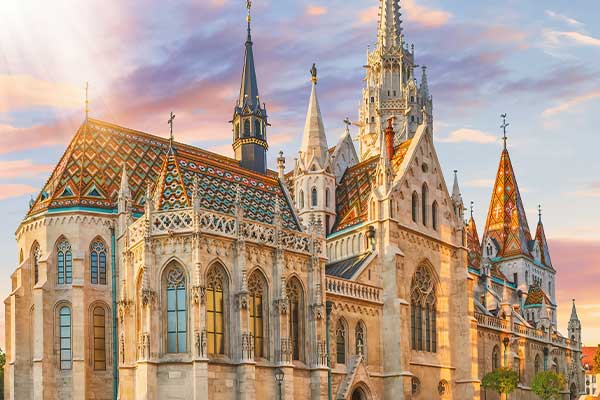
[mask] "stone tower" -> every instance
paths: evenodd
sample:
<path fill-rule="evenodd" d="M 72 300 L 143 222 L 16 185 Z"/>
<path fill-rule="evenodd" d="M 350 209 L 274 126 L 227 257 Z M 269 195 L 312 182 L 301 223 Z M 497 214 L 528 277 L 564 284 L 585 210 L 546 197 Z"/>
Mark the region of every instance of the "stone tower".
<path fill-rule="evenodd" d="M 294 187 L 296 203 L 300 217 L 306 225 L 313 218 L 322 225 L 326 234 L 330 231 L 335 219 L 335 190 L 336 180 L 333 170 L 328 148 L 326 135 L 318 100 L 316 87 L 318 82 L 316 65 L 312 64 L 311 77 L 312 86 L 301 147 L 295 170 Z"/>
<path fill-rule="evenodd" d="M 235 159 L 240 161 L 242 167 L 261 173 L 265 173 L 267 168 L 266 153 L 268 149 L 266 131 L 268 124 L 266 107 L 264 102 L 261 107 L 254 63 L 251 34 L 251 27 L 250 2 L 248 2 L 247 31 L 247 39 L 245 45 L 245 55 L 239 99 L 234 108 L 234 113 L 232 121 L 233 127 L 233 147 L 235 154 Z"/>
<path fill-rule="evenodd" d="M 581 323 L 578 317 L 576 309 L 575 300 L 573 298 L 572 310 L 568 326 L 568 336 L 571 340 L 575 341 L 581 345 Z"/>
<path fill-rule="evenodd" d="M 359 110 L 359 154 L 361 161 L 380 153 L 380 138 L 383 134 L 388 120 L 394 117 L 395 145 L 413 137 L 419 125 L 427 118 L 428 124 L 432 124 L 432 102 L 429 92 L 425 70 L 423 69 L 420 87 L 418 86 L 414 73 L 414 45 L 409 49 L 402 34 L 400 5 L 397 0 L 381 0 L 380 4 L 377 42 L 373 51 L 367 50 L 367 59 L 365 83 L 362 93 L 362 101 Z"/>

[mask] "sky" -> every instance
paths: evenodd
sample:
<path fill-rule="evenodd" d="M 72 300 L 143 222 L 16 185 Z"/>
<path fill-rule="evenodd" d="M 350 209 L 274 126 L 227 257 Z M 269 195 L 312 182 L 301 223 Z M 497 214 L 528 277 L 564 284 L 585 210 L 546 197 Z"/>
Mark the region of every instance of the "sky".
<path fill-rule="evenodd" d="M 600 15 L 600 2 L 590 0 L 577 2 L 549 1 L 401 0 L 405 39 L 415 45 L 416 63 L 426 65 L 434 107 L 434 141 L 448 182 L 458 169 L 463 198 L 467 204 L 473 200 L 475 218 L 482 235 L 501 148 L 500 113 L 509 113 L 508 144 L 531 229 L 535 230 L 538 203 L 542 205 L 544 224 L 557 277 L 556 293 L 559 304 L 558 327 L 565 334 L 572 298 L 576 298 L 586 346 L 600 343 L 600 187 L 600 112 L 600 28 L 594 16 Z M 28 208 L 29 199 L 37 194 L 84 118 L 85 82 L 89 82 L 90 117 L 167 137 L 169 112 L 175 112 L 175 139 L 232 156 L 230 119 L 239 89 L 245 37 L 245 0 L 180 0 L 166 3 L 155 0 L 52 0 L 4 0 L 0 2 L 0 207 L 4 211 L 0 231 L 0 294 L 10 293 L 10 276 L 19 262 L 14 233 Z M 367 46 L 375 43 L 378 0 L 253 0 L 253 42 L 259 89 L 270 116 L 268 164 L 274 169 L 278 150 L 284 151 L 290 167 L 299 147 L 310 90 L 309 69 L 314 61 L 319 69 L 319 99 L 330 145 L 334 145 L 343 131 L 343 118 L 357 119 Z"/>

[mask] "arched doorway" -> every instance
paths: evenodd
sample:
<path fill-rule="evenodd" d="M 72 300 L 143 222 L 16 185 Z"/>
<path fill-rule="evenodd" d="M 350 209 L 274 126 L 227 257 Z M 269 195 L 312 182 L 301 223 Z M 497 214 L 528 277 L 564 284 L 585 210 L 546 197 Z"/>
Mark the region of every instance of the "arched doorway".
<path fill-rule="evenodd" d="M 570 387 L 570 399 L 573 400 L 577 399 L 577 389 L 575 383 L 572 383 Z"/>
<path fill-rule="evenodd" d="M 357 387 L 353 392 L 351 398 L 351 400 L 368 400 L 366 395 L 363 389 L 359 387 Z"/>

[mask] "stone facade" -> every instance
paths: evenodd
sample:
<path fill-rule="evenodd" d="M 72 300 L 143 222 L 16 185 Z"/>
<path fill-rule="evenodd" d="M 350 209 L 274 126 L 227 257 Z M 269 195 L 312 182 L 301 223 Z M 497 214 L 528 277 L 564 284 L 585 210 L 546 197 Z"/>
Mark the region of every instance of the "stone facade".
<path fill-rule="evenodd" d="M 473 217 L 465 224 L 458 179 L 449 192 L 433 143 L 432 104 L 424 68 L 418 86 L 414 74 L 414 50 L 407 47 L 401 33 L 399 4 L 393 0 L 381 0 L 377 46 L 368 54 L 366 79 L 359 111 L 358 152 L 354 147 L 348 123 L 335 148 L 329 148 L 316 93 L 317 71 L 311 68 L 312 88 L 300 156 L 290 172 L 285 175 L 285 158 L 280 154 L 277 173 L 263 170 L 267 146 L 266 106 L 259 102 L 249 22 L 240 98 L 234 107 L 233 132 L 235 160 L 183 144 L 87 118 L 16 233 L 20 262 L 12 276 L 12 291 L 5 301 L 7 350 L 5 396 L 9 399 L 328 399 L 374 400 L 381 399 L 496 399 L 479 386 L 483 375 L 504 365 L 519 371 L 521 384 L 513 398 L 534 399 L 529 385 L 536 371 L 550 368 L 566 375 L 565 400 L 585 391 L 581 364 L 581 327 L 574 304 L 566 338 L 560 334 L 556 323 L 555 276 L 540 220 L 535 238 L 530 237 L 507 149 L 502 154 L 498 177 L 511 180 L 514 190 L 502 198 L 515 198 L 504 219 L 498 217 L 506 207 L 492 202 L 481 246 Z M 503 242 L 493 229 L 506 229 L 514 214 L 518 218 L 512 242 Z"/>

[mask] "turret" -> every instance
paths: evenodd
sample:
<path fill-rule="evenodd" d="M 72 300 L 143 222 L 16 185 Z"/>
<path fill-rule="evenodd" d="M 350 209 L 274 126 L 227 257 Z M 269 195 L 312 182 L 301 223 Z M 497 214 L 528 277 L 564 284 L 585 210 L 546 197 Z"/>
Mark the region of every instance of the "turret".
<path fill-rule="evenodd" d="M 302 143 L 294 173 L 294 189 L 296 204 L 299 214 L 305 225 L 311 220 L 324 227 L 326 234 L 330 231 L 335 220 L 335 176 L 332 169 L 331 158 L 329 154 L 325 130 L 320 110 L 316 88 L 318 82 L 317 67 L 313 64 L 311 71 L 311 91 Z"/>
<path fill-rule="evenodd" d="M 454 180 L 452 193 L 451 197 L 455 214 L 459 220 L 459 221 L 463 221 L 464 215 L 464 205 L 458 182 L 457 170 L 454 170 Z"/>
<path fill-rule="evenodd" d="M 234 134 L 233 145 L 236 160 L 239 160 L 242 167 L 261 173 L 265 173 L 267 168 L 266 154 L 268 147 L 266 132 L 268 124 L 266 106 L 260 103 L 253 53 L 251 33 L 251 17 L 250 12 L 251 2 L 247 1 L 248 10 L 247 21 L 247 39 L 245 45 L 245 55 L 240 92 L 237 103 L 234 108 L 234 113 L 232 121 Z"/>
<path fill-rule="evenodd" d="M 570 319 L 568 325 L 568 335 L 571 340 L 577 342 L 580 347 L 581 345 L 581 323 L 578 317 L 575 303 L 575 299 L 572 299 L 572 309 Z"/>
<path fill-rule="evenodd" d="M 117 200 L 118 224 L 119 226 L 117 230 L 120 235 L 124 231 L 129 221 L 129 214 L 131 203 L 131 192 L 129 184 L 128 179 L 127 171 L 125 163 L 123 163 L 122 170 L 121 178 L 120 187 Z"/>

